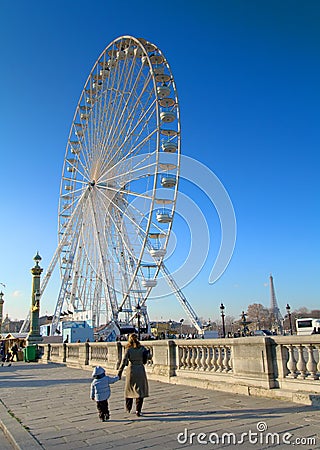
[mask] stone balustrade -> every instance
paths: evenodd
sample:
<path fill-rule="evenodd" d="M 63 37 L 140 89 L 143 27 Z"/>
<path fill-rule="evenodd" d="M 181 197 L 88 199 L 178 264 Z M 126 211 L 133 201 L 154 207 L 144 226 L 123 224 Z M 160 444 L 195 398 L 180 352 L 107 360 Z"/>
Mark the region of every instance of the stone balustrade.
<path fill-rule="evenodd" d="M 307 404 L 320 404 L 320 334 L 309 336 L 291 336 L 251 337 L 230 339 L 163 340 L 142 342 L 150 350 L 151 358 L 146 365 L 146 370 L 150 379 L 178 384 L 182 384 L 245 394 L 283 398 Z M 95 342 L 93 343 L 57 344 L 39 344 L 39 351 L 42 361 L 49 362 L 63 363 L 69 366 L 91 369 L 97 365 L 103 366 L 111 374 L 116 373 L 124 354 L 126 342 Z"/>
<path fill-rule="evenodd" d="M 301 392 L 307 392 L 320 393 L 320 335 L 313 335 L 311 336 L 301 336 L 275 337 L 276 348 L 275 371 L 278 381 L 278 387 L 287 390 L 293 390 Z"/>

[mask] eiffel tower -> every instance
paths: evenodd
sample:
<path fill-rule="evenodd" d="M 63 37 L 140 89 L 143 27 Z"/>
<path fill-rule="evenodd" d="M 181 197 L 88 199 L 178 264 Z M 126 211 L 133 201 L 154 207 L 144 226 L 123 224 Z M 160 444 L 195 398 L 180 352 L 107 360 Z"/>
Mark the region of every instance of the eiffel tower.
<path fill-rule="evenodd" d="M 283 331 L 283 318 L 281 314 L 280 310 L 278 306 L 274 288 L 273 277 L 274 276 L 270 275 L 270 292 L 271 296 L 270 301 L 270 312 L 272 319 L 272 325 L 273 329 L 277 331 L 281 335 Z"/>

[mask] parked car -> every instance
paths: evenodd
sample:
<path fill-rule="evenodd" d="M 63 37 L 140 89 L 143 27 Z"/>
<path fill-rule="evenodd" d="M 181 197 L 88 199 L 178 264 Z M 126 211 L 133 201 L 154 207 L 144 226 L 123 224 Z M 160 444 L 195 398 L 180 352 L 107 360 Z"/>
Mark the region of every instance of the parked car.
<path fill-rule="evenodd" d="M 270 330 L 264 329 L 262 330 L 255 330 L 254 332 L 254 336 L 272 336 L 273 334 Z"/>

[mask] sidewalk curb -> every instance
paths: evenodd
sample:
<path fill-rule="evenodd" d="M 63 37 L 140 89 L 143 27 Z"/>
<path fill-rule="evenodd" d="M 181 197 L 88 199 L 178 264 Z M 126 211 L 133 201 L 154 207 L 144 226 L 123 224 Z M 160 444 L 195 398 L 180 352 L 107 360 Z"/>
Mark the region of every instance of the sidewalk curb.
<path fill-rule="evenodd" d="M 17 450 L 35 450 L 44 448 L 19 422 L 15 417 L 11 415 L 9 411 L 0 399 L 0 425 L 6 437 L 13 447 Z"/>

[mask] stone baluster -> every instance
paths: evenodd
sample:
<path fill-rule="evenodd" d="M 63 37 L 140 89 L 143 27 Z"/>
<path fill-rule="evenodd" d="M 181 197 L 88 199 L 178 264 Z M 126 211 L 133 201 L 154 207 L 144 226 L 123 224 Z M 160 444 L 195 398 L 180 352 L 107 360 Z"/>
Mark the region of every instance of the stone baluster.
<path fill-rule="evenodd" d="M 184 368 L 183 367 L 184 351 L 184 347 L 178 346 L 178 369 Z"/>
<path fill-rule="evenodd" d="M 218 371 L 218 351 L 217 347 L 213 346 L 212 351 L 213 351 L 212 356 L 212 365 L 213 369 L 215 372 Z"/>
<path fill-rule="evenodd" d="M 218 358 L 217 362 L 218 366 L 218 371 L 221 372 L 222 372 L 224 367 L 223 366 L 223 346 L 219 346 L 218 349 Z"/>
<path fill-rule="evenodd" d="M 288 347 L 289 357 L 287 364 L 287 368 L 290 374 L 286 375 L 290 378 L 295 378 L 297 377 L 296 368 L 296 361 L 294 355 L 294 346 L 290 344 Z"/>
<path fill-rule="evenodd" d="M 303 379 L 305 379 L 307 375 L 306 372 L 306 364 L 303 353 L 304 347 L 305 346 L 299 345 L 298 348 L 298 354 L 297 369 L 300 373 L 298 374 L 298 378 Z"/>
<path fill-rule="evenodd" d="M 231 370 L 230 363 L 230 347 L 224 346 L 224 355 L 223 364 L 224 368 L 223 371 L 225 372 L 229 372 Z"/>
<path fill-rule="evenodd" d="M 189 367 L 189 350 L 187 346 L 184 346 L 183 349 L 183 368 L 186 369 Z"/>
<path fill-rule="evenodd" d="M 186 363 L 186 368 L 190 369 L 192 366 L 192 358 L 191 360 L 192 354 L 192 347 L 186 347 L 187 352 Z"/>
<path fill-rule="evenodd" d="M 318 356 L 317 371 L 318 374 L 320 374 L 320 345 L 318 344 L 314 347 L 316 347 Z"/>
<path fill-rule="evenodd" d="M 308 372 L 309 372 L 308 378 L 312 378 L 313 380 L 317 380 L 319 379 L 319 375 L 317 375 L 317 366 L 314 355 L 314 346 L 311 344 L 309 344 L 307 348 L 308 352 L 308 359 L 306 367 Z"/>
<path fill-rule="evenodd" d="M 206 369 L 209 371 L 213 370 L 212 369 L 212 354 L 213 348 L 210 346 L 208 346 L 207 349 L 207 353 L 206 364 L 205 362 L 206 366 Z"/>
<path fill-rule="evenodd" d="M 201 354 L 201 347 L 196 346 L 194 347 L 196 354 L 195 362 L 195 366 L 194 368 L 199 370 L 200 366 Z"/>
<path fill-rule="evenodd" d="M 196 347 L 191 346 L 190 348 L 191 354 L 191 369 L 195 370 L 196 366 L 196 362 L 197 352 Z"/>
<path fill-rule="evenodd" d="M 201 356 L 200 367 L 202 371 L 205 371 L 207 367 L 206 363 L 206 359 L 208 350 L 207 346 L 201 346 L 201 351 L 202 355 Z"/>
<path fill-rule="evenodd" d="M 188 367 L 188 356 L 189 352 L 188 351 L 188 347 L 184 346 L 182 348 L 182 368 L 185 369 Z"/>

